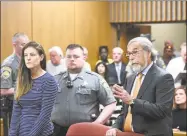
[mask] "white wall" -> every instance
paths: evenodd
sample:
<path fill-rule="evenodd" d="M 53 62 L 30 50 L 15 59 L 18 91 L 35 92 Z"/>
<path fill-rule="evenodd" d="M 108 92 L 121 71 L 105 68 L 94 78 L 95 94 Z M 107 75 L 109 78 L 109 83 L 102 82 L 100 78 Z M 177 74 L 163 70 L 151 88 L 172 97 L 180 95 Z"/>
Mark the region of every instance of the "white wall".
<path fill-rule="evenodd" d="M 186 24 L 184 23 L 165 23 L 161 24 L 148 24 L 152 26 L 151 27 L 152 39 L 156 39 L 155 43 L 154 41 L 155 48 L 159 51 L 162 56 L 163 53 L 164 42 L 165 40 L 169 40 L 173 41 L 176 51 L 179 51 L 180 49 L 180 45 L 184 42 L 186 42 Z"/>

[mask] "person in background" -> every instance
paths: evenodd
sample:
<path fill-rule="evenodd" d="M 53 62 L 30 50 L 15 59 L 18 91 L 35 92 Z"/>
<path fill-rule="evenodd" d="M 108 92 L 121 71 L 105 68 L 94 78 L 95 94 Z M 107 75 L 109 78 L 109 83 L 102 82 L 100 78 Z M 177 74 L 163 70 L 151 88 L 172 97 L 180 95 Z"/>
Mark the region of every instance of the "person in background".
<path fill-rule="evenodd" d="M 1 118 L 3 118 L 4 135 L 7 136 L 8 134 L 9 123 L 10 123 L 12 111 L 13 101 L 13 96 L 16 84 L 18 70 L 20 62 L 21 57 L 21 53 L 22 49 L 25 45 L 25 44 L 29 42 L 29 40 L 28 36 L 24 33 L 18 32 L 19 33 L 15 33 L 12 39 L 13 51 L 13 53 L 4 60 L 1 65 L 1 81 L 0 94 L 1 114 Z"/>
<path fill-rule="evenodd" d="M 67 71 L 66 71 L 55 76 L 56 80 L 59 85 L 58 90 L 58 94 L 56 98 L 53 110 L 51 119 L 55 127 L 54 132 L 54 136 L 65 136 L 69 127 L 73 124 L 83 122 L 91 122 L 100 124 L 104 124 L 110 117 L 116 106 L 116 101 L 114 97 L 110 88 L 104 79 L 99 75 L 94 72 L 85 70 L 84 65 L 85 59 L 84 61 L 83 48 L 78 44 L 69 44 L 66 49 L 66 59 Z M 100 114 L 99 110 L 99 104 L 104 105 L 104 109 Z"/>
<path fill-rule="evenodd" d="M 171 59 L 175 58 L 174 49 L 173 42 L 172 42 L 168 40 L 164 42 L 164 47 L 163 54 L 162 58 L 165 64 L 166 67 Z"/>
<path fill-rule="evenodd" d="M 111 89 L 114 84 L 123 85 L 125 83 L 126 75 L 127 71 L 126 73 L 126 64 L 122 62 L 123 52 L 123 50 L 119 47 L 115 47 L 114 49 L 113 47 L 112 53 L 112 57 L 114 62 L 110 64 L 107 65 L 107 77 L 106 79 L 110 87 L 111 87 Z M 118 117 L 121 112 L 122 106 L 122 100 L 117 98 L 116 97 L 117 105 L 116 103 L 116 108 L 111 117 L 110 120 L 111 125 L 115 123 L 116 118 Z"/>
<path fill-rule="evenodd" d="M 114 62 L 108 65 L 107 66 L 107 79 L 106 79 L 109 84 L 116 84 L 123 85 L 125 81 L 126 75 L 126 64 L 122 62 L 123 50 L 119 47 L 115 47 L 114 49 L 113 47 L 112 54 L 113 60 Z"/>
<path fill-rule="evenodd" d="M 116 121 L 113 125 L 111 129 L 106 132 L 106 136 L 115 136 L 117 131 L 132 132 L 142 134 L 148 136 L 172 136 L 172 111 L 174 88 L 174 82 L 172 76 L 167 72 L 163 69 L 157 66 L 154 62 L 154 57 L 152 53 L 153 44 L 145 37 L 136 37 L 129 41 L 127 48 L 127 57 L 129 57 L 134 74 L 128 77 L 123 87 L 116 84 L 113 87 L 113 92 L 115 97 L 121 99 L 123 102 L 123 112 L 118 117 Z"/>
<path fill-rule="evenodd" d="M 107 67 L 105 63 L 104 62 L 101 62 L 97 63 L 97 64 L 95 68 L 95 72 L 102 76 L 106 81 L 107 69 Z"/>
<path fill-rule="evenodd" d="M 53 46 L 53 47 L 49 49 L 50 59 L 47 63 L 47 72 L 51 73 L 50 74 L 54 76 L 55 75 L 59 74 L 61 72 L 65 71 L 67 69 L 65 63 L 65 61 L 63 57 L 63 53 L 60 47 L 58 46 Z"/>
<path fill-rule="evenodd" d="M 114 61 L 112 59 L 108 58 L 108 51 L 109 53 L 108 48 L 107 46 L 100 46 L 99 49 L 99 54 L 100 60 L 97 61 L 96 64 L 102 61 L 102 62 L 106 63 L 106 65 L 110 64 Z"/>
<path fill-rule="evenodd" d="M 181 53 L 181 57 L 177 57 L 171 60 L 168 65 L 166 69 L 166 71 L 167 71 L 172 75 L 174 80 L 175 80 L 179 73 L 183 71 L 184 70 L 186 70 L 186 65 L 187 61 L 186 52 L 187 48 L 186 48 L 187 46 L 185 41 L 184 43 L 182 43 L 180 47 L 181 50 L 180 55 Z"/>
<path fill-rule="evenodd" d="M 187 131 L 187 123 L 186 121 L 187 117 L 186 119 L 187 109 L 187 97 L 186 86 L 182 86 L 180 87 L 175 89 L 174 100 L 174 106 L 173 106 L 174 108 L 172 112 L 173 118 L 173 123 L 172 128 L 173 126 L 173 131 Z"/>
<path fill-rule="evenodd" d="M 91 71 L 91 67 L 89 63 L 86 61 L 88 57 L 88 51 L 86 47 L 83 47 L 83 52 L 84 50 L 83 54 L 84 52 L 84 58 L 85 62 L 84 67 L 86 70 Z"/>
<path fill-rule="evenodd" d="M 19 68 L 17 85 L 16 90 L 14 97 L 15 98 L 13 108 L 12 118 L 9 132 L 9 136 L 52 136 L 53 130 L 53 125 L 50 119 L 52 110 L 57 92 L 57 84 L 53 76 L 46 72 L 46 56 L 42 46 L 34 41 L 31 41 L 24 46 L 22 51 L 21 60 Z"/>

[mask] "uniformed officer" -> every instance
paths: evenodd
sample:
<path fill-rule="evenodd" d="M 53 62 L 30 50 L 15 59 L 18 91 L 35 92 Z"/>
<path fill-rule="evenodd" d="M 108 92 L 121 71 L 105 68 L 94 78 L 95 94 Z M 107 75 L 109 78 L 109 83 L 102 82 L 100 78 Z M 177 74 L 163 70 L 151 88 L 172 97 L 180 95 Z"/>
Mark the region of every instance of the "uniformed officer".
<path fill-rule="evenodd" d="M 8 121 L 10 124 L 10 120 L 12 108 L 12 103 L 14 91 L 14 89 L 16 85 L 16 80 L 19 66 L 21 53 L 22 49 L 25 44 L 29 42 L 29 40 L 28 36 L 23 33 L 16 33 L 13 37 L 12 39 L 12 43 L 14 52 L 4 60 L 1 66 L 1 88 L 0 86 L 1 92 L 0 90 L 1 96 L 1 117 L 3 118 L 4 128 L 4 135 L 7 136 L 8 134 Z"/>
<path fill-rule="evenodd" d="M 56 76 L 56 79 L 59 85 L 58 93 L 55 102 L 51 118 L 53 122 L 55 127 L 54 132 L 54 136 L 65 136 L 69 126 L 75 123 L 84 122 L 92 122 L 96 123 L 103 124 L 109 119 L 115 109 L 116 105 L 116 101 L 109 86 L 103 78 L 97 74 L 93 72 L 83 69 L 84 64 L 83 49 L 80 45 L 76 44 L 69 44 L 66 50 L 66 57 L 67 71 L 63 72 Z M 99 114 L 99 103 L 105 106 L 102 112 Z"/>

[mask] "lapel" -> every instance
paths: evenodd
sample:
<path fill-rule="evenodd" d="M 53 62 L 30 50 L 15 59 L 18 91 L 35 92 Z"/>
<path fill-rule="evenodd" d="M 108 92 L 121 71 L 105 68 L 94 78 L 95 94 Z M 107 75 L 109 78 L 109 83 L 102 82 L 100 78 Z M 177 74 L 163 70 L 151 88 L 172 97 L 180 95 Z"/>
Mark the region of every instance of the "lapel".
<path fill-rule="evenodd" d="M 112 63 L 112 71 L 110 72 L 114 71 L 114 72 L 117 77 L 117 71 L 116 70 L 115 63 Z"/>
<path fill-rule="evenodd" d="M 125 73 L 126 67 L 124 63 L 121 64 L 121 65 L 120 78 L 123 79 L 123 75 L 124 76 L 126 72 Z"/>
<path fill-rule="evenodd" d="M 140 99 L 146 90 L 147 88 L 151 83 L 153 78 L 152 78 L 155 73 L 156 75 L 155 67 L 154 63 L 147 73 L 140 88 L 137 98 L 138 99 Z"/>
<path fill-rule="evenodd" d="M 131 92 L 135 78 L 136 78 L 136 75 L 134 74 L 132 75 L 129 77 L 128 77 L 126 86 L 124 87 L 129 94 L 131 94 Z"/>

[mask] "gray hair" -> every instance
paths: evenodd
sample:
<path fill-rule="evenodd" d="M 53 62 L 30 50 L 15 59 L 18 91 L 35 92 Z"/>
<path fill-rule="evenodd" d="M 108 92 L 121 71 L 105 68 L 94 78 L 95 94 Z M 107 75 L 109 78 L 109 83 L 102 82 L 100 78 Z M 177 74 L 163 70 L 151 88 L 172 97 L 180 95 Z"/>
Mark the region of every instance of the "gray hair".
<path fill-rule="evenodd" d="M 18 38 L 23 37 L 29 39 L 27 35 L 25 33 L 19 32 L 14 34 L 12 39 L 12 43 L 15 43 L 16 42 Z"/>
<path fill-rule="evenodd" d="M 60 47 L 58 46 L 53 46 L 53 47 L 49 49 L 49 53 L 52 53 L 50 52 L 55 51 L 59 56 L 63 57 L 63 53 Z"/>
<path fill-rule="evenodd" d="M 130 46 L 133 42 L 137 42 L 142 46 L 143 50 L 148 51 L 146 52 L 151 52 L 151 60 L 154 61 L 156 57 L 157 53 L 156 54 L 154 47 L 153 49 L 153 45 L 152 42 L 147 39 L 148 38 L 142 37 L 135 37 L 137 38 L 132 38 L 134 39 L 130 40 L 127 46 Z"/>
<path fill-rule="evenodd" d="M 115 51 L 113 50 L 118 49 L 119 50 L 122 55 L 124 51 L 123 52 L 122 48 L 118 47 L 114 47 L 112 51 Z"/>

